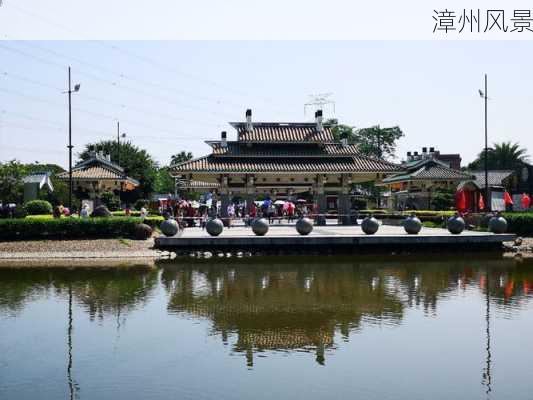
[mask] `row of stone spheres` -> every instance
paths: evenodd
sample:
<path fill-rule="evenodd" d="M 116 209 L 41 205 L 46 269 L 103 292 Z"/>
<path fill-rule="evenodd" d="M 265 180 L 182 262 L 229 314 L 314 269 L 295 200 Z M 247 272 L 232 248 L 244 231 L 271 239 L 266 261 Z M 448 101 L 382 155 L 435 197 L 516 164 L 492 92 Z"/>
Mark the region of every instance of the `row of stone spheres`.
<path fill-rule="evenodd" d="M 466 224 L 463 218 L 457 213 L 446 221 L 446 226 L 449 232 L 453 234 L 460 234 L 466 229 Z M 422 228 L 422 221 L 414 214 L 404 219 L 402 224 L 406 233 L 414 235 L 418 234 Z M 489 231 L 498 234 L 506 233 L 507 227 L 507 222 L 501 215 L 494 215 L 489 219 L 488 224 Z M 368 235 L 372 235 L 378 232 L 380 225 L 379 221 L 372 216 L 365 217 L 361 224 L 361 228 L 364 233 Z M 160 229 L 164 235 L 169 237 L 177 235 L 180 231 L 179 224 L 173 219 L 167 219 L 161 223 Z M 255 235 L 259 236 L 263 236 L 267 234 L 269 230 L 269 222 L 264 218 L 257 218 L 252 221 L 251 228 Z M 218 236 L 223 232 L 224 226 L 222 221 L 217 218 L 208 220 L 205 228 L 209 235 L 214 236 Z M 297 221 L 295 227 L 297 232 L 301 235 L 308 235 L 312 232 L 314 224 L 312 220 L 308 218 L 302 218 Z"/>

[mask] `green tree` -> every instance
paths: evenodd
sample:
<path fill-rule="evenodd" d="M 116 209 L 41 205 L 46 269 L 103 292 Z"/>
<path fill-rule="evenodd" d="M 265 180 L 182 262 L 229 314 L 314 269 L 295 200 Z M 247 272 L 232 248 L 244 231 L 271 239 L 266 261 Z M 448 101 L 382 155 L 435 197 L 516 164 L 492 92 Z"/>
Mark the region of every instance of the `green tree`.
<path fill-rule="evenodd" d="M 174 193 L 175 189 L 175 182 L 174 177 L 171 176 L 170 171 L 170 167 L 166 166 L 162 166 L 164 167 L 159 168 L 157 172 L 155 183 L 155 191 L 158 193 Z"/>
<path fill-rule="evenodd" d="M 25 165 L 16 160 L 12 160 L 5 163 L 0 163 L 0 201 L 7 203 L 22 203 L 23 197 L 23 178 L 28 173 Z"/>
<path fill-rule="evenodd" d="M 357 145 L 360 152 L 362 154 L 377 158 L 393 158 L 395 154 L 397 141 L 404 136 L 403 132 L 398 126 L 387 128 L 382 128 L 378 125 L 366 128 L 357 129 L 344 124 L 338 124 L 333 127 L 332 132 L 336 140 L 347 139 L 348 143 Z"/>
<path fill-rule="evenodd" d="M 177 164 L 190 160 L 193 158 L 193 154 L 190 152 L 182 151 L 180 152 L 175 154 L 171 156 L 170 166 Z"/>
<path fill-rule="evenodd" d="M 494 143 L 492 148 L 488 148 L 487 155 L 487 163 L 489 169 L 500 169 L 519 170 L 523 165 L 525 163 L 529 161 L 526 149 L 520 147 L 519 143 L 505 142 L 500 143 Z M 485 151 L 483 150 L 477 156 L 476 160 L 469 164 L 468 168 L 474 170 L 479 170 L 484 169 L 485 163 Z"/>
<path fill-rule="evenodd" d="M 5 163 L 0 163 L 0 200 L 6 202 L 23 203 L 24 187 L 23 178 L 30 174 L 40 172 L 51 172 L 51 181 L 55 191 L 51 192 L 44 190 L 39 191 L 38 199 L 49 201 L 52 205 L 56 205 L 60 203 L 67 204 L 68 198 L 68 183 L 58 180 L 56 175 L 64 171 L 63 168 L 55 164 L 42 164 L 37 162 L 29 164 L 23 164 L 16 160 L 12 160 Z"/>
<path fill-rule="evenodd" d="M 120 164 L 124 169 L 125 174 L 139 181 L 140 185 L 133 192 L 122 192 L 123 200 L 129 202 L 133 202 L 139 198 L 149 198 L 154 191 L 154 187 L 158 168 L 157 164 L 146 150 L 139 148 L 129 142 L 124 142 L 120 144 Z M 82 161 L 89 159 L 92 151 L 102 151 L 106 154 L 110 154 L 113 161 L 117 163 L 118 157 L 118 147 L 116 141 L 108 140 L 85 144 L 85 148 L 79 155 Z"/>

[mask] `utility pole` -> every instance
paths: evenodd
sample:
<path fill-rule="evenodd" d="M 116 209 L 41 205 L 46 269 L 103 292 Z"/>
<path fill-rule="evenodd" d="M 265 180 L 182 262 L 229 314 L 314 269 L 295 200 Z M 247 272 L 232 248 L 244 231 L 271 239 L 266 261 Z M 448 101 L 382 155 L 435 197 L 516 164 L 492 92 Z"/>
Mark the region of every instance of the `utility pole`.
<path fill-rule="evenodd" d="M 487 125 L 488 117 L 487 119 L 488 101 L 487 74 L 485 74 L 485 80 L 484 78 L 485 88 L 484 92 L 485 120 L 485 125 L 484 123 L 485 131 L 485 148 L 484 152 L 485 156 L 484 164 L 485 174 L 485 206 L 486 210 L 491 211 L 491 202 L 489 198 L 490 188 L 489 190 L 488 173 L 488 130 Z"/>
<path fill-rule="evenodd" d="M 71 106 L 71 96 L 72 92 L 71 87 L 71 68 L 69 65 L 68 70 L 68 102 L 69 108 L 68 112 L 69 134 L 69 143 L 68 147 L 69 151 L 69 211 L 72 212 L 72 196 L 73 192 L 72 171 L 72 129 Z"/>
<path fill-rule="evenodd" d="M 71 94 L 74 92 L 78 92 L 80 88 L 80 84 L 74 85 L 74 89 L 72 91 L 71 80 L 71 68 L 69 65 L 68 70 L 68 91 L 62 93 L 68 93 L 68 129 L 69 133 L 68 144 L 67 148 L 69 149 L 69 209 L 71 213 L 72 211 L 73 184 L 72 177 L 72 147 L 73 149 L 72 140 L 72 131 L 71 98 Z"/>
<path fill-rule="evenodd" d="M 117 121 L 117 165 L 121 166 L 120 165 L 120 123 L 121 122 Z"/>

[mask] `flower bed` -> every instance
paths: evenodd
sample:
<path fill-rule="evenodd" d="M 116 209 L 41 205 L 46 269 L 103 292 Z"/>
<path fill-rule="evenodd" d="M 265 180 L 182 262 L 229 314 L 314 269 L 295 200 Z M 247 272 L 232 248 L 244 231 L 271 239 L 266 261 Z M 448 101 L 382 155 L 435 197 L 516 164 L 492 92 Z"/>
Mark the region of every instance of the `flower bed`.
<path fill-rule="evenodd" d="M 0 240 L 41 239 L 74 239 L 97 238 L 107 238 L 122 237 L 133 238 L 135 233 L 135 226 L 141 222 L 141 218 L 131 217 L 110 217 L 108 218 L 59 218 L 55 219 L 43 218 L 32 218 L 6 219 L 0 220 Z M 163 221 L 163 217 L 149 217 L 144 219 L 144 223 L 153 227 L 157 226 Z"/>

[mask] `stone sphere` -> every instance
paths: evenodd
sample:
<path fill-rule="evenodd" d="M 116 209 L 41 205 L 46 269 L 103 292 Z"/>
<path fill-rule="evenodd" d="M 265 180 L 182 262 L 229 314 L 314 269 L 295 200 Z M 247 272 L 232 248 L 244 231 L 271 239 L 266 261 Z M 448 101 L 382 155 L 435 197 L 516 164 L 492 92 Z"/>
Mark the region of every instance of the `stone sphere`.
<path fill-rule="evenodd" d="M 298 220 L 296 224 L 296 228 L 297 232 L 301 235 L 308 235 L 313 229 L 313 222 L 311 219 L 307 218 L 302 218 Z"/>
<path fill-rule="evenodd" d="M 460 216 L 456 215 L 451 217 L 447 220 L 447 228 L 450 233 L 455 234 L 460 234 L 465 228 L 465 223 L 464 219 Z"/>
<path fill-rule="evenodd" d="M 490 231 L 497 234 L 501 234 L 506 232 L 507 231 L 507 227 L 508 225 L 506 219 L 499 215 L 497 215 L 490 218 L 488 226 Z"/>
<path fill-rule="evenodd" d="M 152 228 L 148 225 L 142 223 L 135 225 L 134 234 L 134 236 L 136 240 L 146 240 L 151 237 L 152 233 Z"/>
<path fill-rule="evenodd" d="M 259 219 L 255 219 L 252 223 L 252 229 L 255 235 L 259 236 L 263 236 L 267 233 L 269 229 L 269 225 L 268 221 L 264 218 L 257 218 Z"/>
<path fill-rule="evenodd" d="M 167 219 L 162 222 L 160 226 L 160 229 L 165 236 L 174 236 L 178 233 L 179 229 L 179 226 L 177 222 L 173 219 Z"/>
<path fill-rule="evenodd" d="M 407 217 L 403 222 L 404 230 L 405 228 L 406 233 L 411 234 L 418 234 L 422 228 L 422 224 L 419 218 L 418 218 L 414 215 Z"/>
<path fill-rule="evenodd" d="M 209 220 L 206 224 L 206 231 L 212 236 L 217 236 L 221 234 L 224 226 L 222 221 L 217 218 Z"/>
<path fill-rule="evenodd" d="M 365 234 L 369 235 L 373 235 L 374 234 L 378 231 L 379 227 L 379 223 L 377 219 L 371 216 L 367 216 L 369 217 L 364 218 L 361 224 L 361 228 Z"/>

